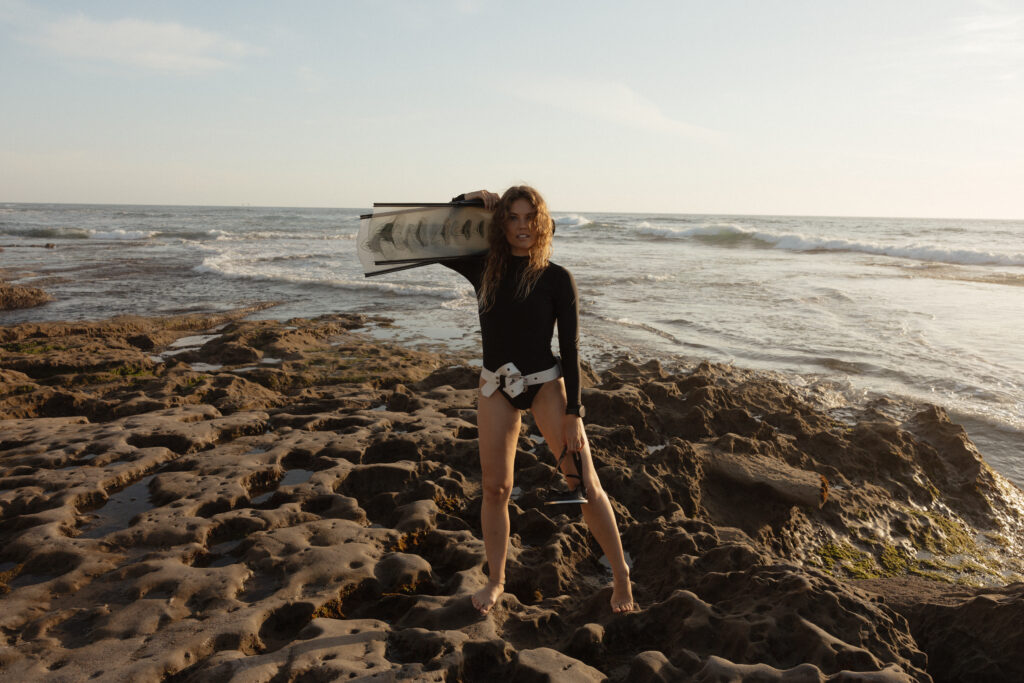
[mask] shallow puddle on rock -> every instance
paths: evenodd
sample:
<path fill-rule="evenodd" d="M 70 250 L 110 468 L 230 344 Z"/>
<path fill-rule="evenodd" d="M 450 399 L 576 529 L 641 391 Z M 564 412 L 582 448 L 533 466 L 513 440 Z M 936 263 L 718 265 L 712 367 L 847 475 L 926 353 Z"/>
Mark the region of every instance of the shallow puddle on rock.
<path fill-rule="evenodd" d="M 285 486 L 303 483 L 309 480 L 314 473 L 314 471 L 299 469 L 288 470 L 283 479 L 279 482 L 279 486 Z"/>
<path fill-rule="evenodd" d="M 230 554 L 243 542 L 244 538 L 235 540 L 222 542 L 210 547 L 209 551 L 211 556 L 210 561 L 204 566 L 211 567 L 220 567 L 238 563 L 240 559 Z"/>
<path fill-rule="evenodd" d="M 208 342 L 221 336 L 220 334 L 208 334 L 206 335 L 193 335 L 180 338 L 171 343 L 168 348 L 176 349 L 190 347 L 200 347 Z"/>
<path fill-rule="evenodd" d="M 213 364 L 199 362 L 190 364 L 191 369 L 196 372 L 212 372 L 221 370 L 225 366 L 218 364 Z"/>
<path fill-rule="evenodd" d="M 59 468 L 61 470 L 73 468 L 85 465 L 89 465 L 92 460 L 98 457 L 99 453 L 89 453 L 78 457 L 74 457 L 65 465 Z"/>
<path fill-rule="evenodd" d="M 309 480 L 315 472 L 310 470 L 300 469 L 292 469 L 287 471 L 284 477 L 279 481 L 272 485 L 270 489 L 250 500 L 249 506 L 253 507 L 261 505 L 269 501 L 281 486 L 289 486 L 304 483 Z"/>
<path fill-rule="evenodd" d="M 112 532 L 128 528 L 132 519 L 137 515 L 152 508 L 148 486 L 155 474 L 147 476 L 142 479 L 111 495 L 103 506 L 90 513 L 93 517 L 82 529 L 81 538 L 100 538 Z"/>
<path fill-rule="evenodd" d="M 24 573 L 17 576 L 9 582 L 9 588 L 13 589 L 40 584 L 55 578 L 56 574 L 49 573 L 45 574 L 38 574 Z"/>
<path fill-rule="evenodd" d="M 241 544 L 246 539 L 236 539 L 215 544 L 208 549 L 211 554 L 224 554 L 228 553 Z"/>
<path fill-rule="evenodd" d="M 260 505 L 270 500 L 277 489 L 275 489 L 257 496 L 250 501 L 250 506 Z"/>

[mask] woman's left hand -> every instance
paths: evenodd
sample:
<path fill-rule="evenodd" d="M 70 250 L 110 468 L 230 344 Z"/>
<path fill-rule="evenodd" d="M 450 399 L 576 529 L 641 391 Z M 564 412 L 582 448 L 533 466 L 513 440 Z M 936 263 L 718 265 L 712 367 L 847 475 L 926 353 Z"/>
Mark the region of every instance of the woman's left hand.
<path fill-rule="evenodd" d="M 574 414 L 568 414 L 564 416 L 563 428 L 564 440 L 564 446 L 568 452 L 581 452 L 586 444 L 586 437 L 582 419 Z"/>
<path fill-rule="evenodd" d="M 494 211 L 500 201 L 500 197 L 498 194 L 484 190 L 474 191 L 463 195 L 466 200 L 470 200 L 479 199 L 483 201 L 485 209 L 489 211 Z"/>

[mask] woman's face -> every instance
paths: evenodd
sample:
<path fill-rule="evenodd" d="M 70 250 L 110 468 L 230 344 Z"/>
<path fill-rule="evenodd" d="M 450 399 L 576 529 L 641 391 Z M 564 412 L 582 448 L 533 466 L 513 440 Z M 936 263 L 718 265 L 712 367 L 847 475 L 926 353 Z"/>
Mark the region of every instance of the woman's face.
<path fill-rule="evenodd" d="M 532 227 L 532 222 L 536 215 L 536 210 L 526 198 L 518 198 L 511 203 L 509 217 L 505 227 L 505 236 L 511 248 L 511 253 L 516 256 L 528 256 L 530 248 L 536 243 L 537 236 Z"/>

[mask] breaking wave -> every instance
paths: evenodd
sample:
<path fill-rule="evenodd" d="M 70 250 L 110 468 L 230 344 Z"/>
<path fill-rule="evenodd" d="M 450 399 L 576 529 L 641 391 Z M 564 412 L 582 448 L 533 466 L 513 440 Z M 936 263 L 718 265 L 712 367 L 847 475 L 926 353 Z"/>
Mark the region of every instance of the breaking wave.
<path fill-rule="evenodd" d="M 644 220 L 634 230 L 640 236 L 658 239 L 689 240 L 720 246 L 736 246 L 747 245 L 801 252 L 846 252 L 859 253 L 918 261 L 965 265 L 1024 266 L 1024 253 L 1012 253 L 1006 254 L 974 249 L 960 249 L 923 244 L 888 245 L 880 243 L 813 237 L 795 233 L 778 234 L 750 229 L 734 224 L 727 223 L 681 228 L 652 225 Z"/>

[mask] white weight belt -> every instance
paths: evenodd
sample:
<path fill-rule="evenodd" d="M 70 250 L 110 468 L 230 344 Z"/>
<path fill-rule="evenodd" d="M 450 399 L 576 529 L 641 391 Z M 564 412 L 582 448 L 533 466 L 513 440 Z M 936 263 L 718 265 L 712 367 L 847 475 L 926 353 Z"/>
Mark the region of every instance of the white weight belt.
<path fill-rule="evenodd" d="M 527 386 L 544 383 L 556 379 L 561 376 L 560 367 L 557 363 L 549 369 L 523 376 L 514 363 L 510 362 L 493 371 L 484 368 L 480 371 L 485 383 L 481 388 L 481 392 L 485 397 L 489 397 L 503 385 L 506 395 L 514 398 L 523 392 Z"/>

